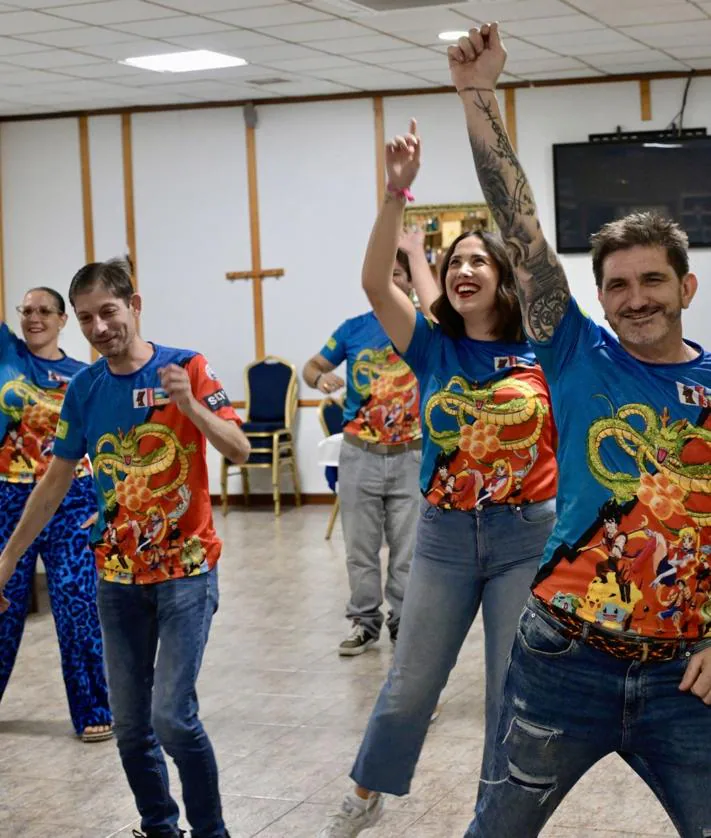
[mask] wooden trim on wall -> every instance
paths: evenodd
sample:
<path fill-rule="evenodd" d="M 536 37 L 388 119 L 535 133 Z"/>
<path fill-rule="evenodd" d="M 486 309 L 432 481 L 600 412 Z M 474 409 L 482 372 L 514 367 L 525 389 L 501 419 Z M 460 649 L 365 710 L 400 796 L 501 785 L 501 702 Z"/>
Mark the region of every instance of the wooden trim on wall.
<path fill-rule="evenodd" d="M 132 141 L 132 120 L 130 111 L 121 112 L 122 120 L 122 147 L 126 236 L 129 253 L 133 263 L 133 275 L 134 287 L 138 291 L 138 273 L 136 237 L 133 168 Z"/>
<path fill-rule="evenodd" d="M 262 276 L 259 204 L 257 172 L 256 143 L 256 128 L 246 124 L 246 148 L 251 247 L 253 309 L 255 344 L 255 359 L 260 360 L 265 357 L 265 349 Z"/>
<path fill-rule="evenodd" d="M 641 117 L 642 121 L 650 121 L 652 118 L 651 91 L 651 85 L 649 79 L 641 79 L 639 83 L 640 91 L 640 97 Z"/>
<path fill-rule="evenodd" d="M 379 209 L 384 200 L 386 171 L 385 164 L 385 141 L 384 122 L 383 99 L 380 95 L 373 98 L 376 167 L 376 192 L 377 208 Z"/>
<path fill-rule="evenodd" d="M 83 218 L 85 263 L 95 262 L 95 247 L 91 182 L 90 142 L 89 133 L 89 117 L 81 116 L 78 120 L 80 162 Z M 91 360 L 95 361 L 100 357 L 97 351 L 92 345 L 91 350 Z"/>
<path fill-rule="evenodd" d="M 0 122 L 29 121 L 87 116 L 118 115 L 169 111 L 231 108 L 254 104 L 255 100 L 237 99 L 208 102 L 183 103 L 149 106 L 135 106 L 128 108 L 112 108 L 88 109 L 60 112 L 0 116 Z M 633 82 L 638 82 L 644 79 L 651 81 L 662 79 L 686 79 L 689 75 L 688 71 L 680 72 L 660 72 L 641 74 L 627 74 L 524 81 L 500 84 L 499 89 L 540 88 L 563 86 Z M 453 89 L 450 85 L 441 87 L 387 90 L 361 91 L 349 93 L 310 96 L 276 97 L 263 100 L 256 100 L 260 105 L 274 105 L 324 101 L 340 101 L 344 100 L 443 94 L 453 94 Z M 696 78 L 711 76 L 711 69 L 698 69 L 694 74 Z"/>
<path fill-rule="evenodd" d="M 506 131 L 510 140 L 512 148 L 517 151 L 517 132 L 516 109 L 516 90 L 513 88 L 505 88 L 505 117 Z"/>
<path fill-rule="evenodd" d="M 78 122 L 80 158 L 84 237 L 85 263 L 95 262 L 95 254 L 91 176 L 90 150 L 88 117 L 80 116 Z"/>
<path fill-rule="evenodd" d="M 0 321 L 5 319 L 6 315 L 5 310 L 5 277 L 4 240 L 3 200 L 2 179 L 1 155 L 0 158 Z M 2 137 L 2 131 L 0 126 L 0 145 Z"/>

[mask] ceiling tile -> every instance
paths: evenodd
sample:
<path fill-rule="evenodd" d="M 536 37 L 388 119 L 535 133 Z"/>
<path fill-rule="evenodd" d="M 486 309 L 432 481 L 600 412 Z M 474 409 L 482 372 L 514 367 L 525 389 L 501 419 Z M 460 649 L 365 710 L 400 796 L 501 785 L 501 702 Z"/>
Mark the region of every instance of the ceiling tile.
<path fill-rule="evenodd" d="M 181 11 L 198 15 L 208 15 L 215 12 L 220 12 L 251 8 L 262 8 L 268 6 L 275 6 L 284 4 L 285 0 L 161 0 L 161 5 Z"/>
<path fill-rule="evenodd" d="M 559 79 L 587 78 L 589 77 L 593 78 L 604 74 L 588 68 L 584 70 L 566 70 L 542 72 L 538 73 L 534 72 L 525 74 L 520 76 L 521 80 L 527 81 L 531 81 L 551 79 Z"/>
<path fill-rule="evenodd" d="M 688 59 L 686 63 L 690 65 L 693 69 L 700 70 L 706 70 L 711 69 L 711 58 L 694 58 L 692 59 Z"/>
<path fill-rule="evenodd" d="M 134 39 L 134 40 L 118 43 L 89 45 L 82 48 L 82 52 L 117 61 L 132 57 L 170 53 L 176 51 L 175 45 L 162 41 L 146 39 Z"/>
<path fill-rule="evenodd" d="M 78 48 L 109 43 L 118 43 L 133 40 L 132 36 L 125 33 L 99 27 L 81 27 L 54 31 L 26 34 L 23 38 L 44 46 L 53 46 L 65 48 Z"/>
<path fill-rule="evenodd" d="M 502 31 L 506 34 L 510 34 L 521 37 L 538 34 L 545 34 L 568 33 L 600 29 L 604 29 L 604 25 L 584 15 L 566 15 L 547 19 L 537 18 L 529 20 L 512 21 L 502 25 Z"/>
<path fill-rule="evenodd" d="M 447 64 L 446 59 L 442 56 L 428 50 L 417 47 L 408 47 L 403 43 L 403 49 L 383 50 L 360 52 L 356 54 L 357 59 L 368 64 L 389 64 L 394 61 L 418 61 L 427 60 L 434 61 L 444 66 Z"/>
<path fill-rule="evenodd" d="M 41 9 L 51 10 L 59 6 L 66 6 L 70 4 L 69 0 L 12 0 L 11 5 L 19 8 L 37 10 L 43 10 Z M 97 2 L 97 0 L 71 0 L 72 5 Z"/>
<path fill-rule="evenodd" d="M 314 56 L 322 56 L 326 54 L 314 51 L 300 45 L 277 41 L 276 39 L 270 39 L 271 45 L 255 47 L 251 47 L 241 48 L 238 50 L 239 56 L 253 63 L 267 63 L 272 60 L 283 60 L 308 58 Z"/>
<path fill-rule="evenodd" d="M 686 4 L 689 0 L 623 0 L 623 2 L 615 3 L 614 0 L 566 0 L 570 5 L 575 7 L 582 11 L 597 17 L 616 7 L 621 7 L 626 9 L 639 8 L 647 8 L 651 6 L 664 5 L 681 7 Z"/>
<path fill-rule="evenodd" d="M 66 5 L 52 9 L 52 14 L 75 21 L 98 25 L 107 25 L 134 21 L 176 16 L 178 12 L 158 5 L 140 0 L 105 0 L 98 2 L 75 5 Z"/>
<path fill-rule="evenodd" d="M 658 58 L 645 61 L 635 61 L 632 53 L 627 63 L 616 63 L 598 62 L 595 56 L 589 56 L 589 63 L 606 71 L 616 74 L 637 74 L 655 72 L 679 72 L 689 69 L 686 64 L 671 58 L 662 55 Z"/>
<path fill-rule="evenodd" d="M 70 22 L 48 15 L 33 11 L 22 11 L 5 13 L 0 16 L 0 36 L 21 35 L 26 33 L 48 31 L 73 27 Z"/>
<path fill-rule="evenodd" d="M 368 35 L 372 31 L 354 22 L 346 20 L 335 19 L 331 21 L 306 23 L 289 25 L 276 25 L 268 27 L 260 27 L 269 35 L 298 43 L 306 43 L 316 41 L 350 38 Z"/>
<path fill-rule="evenodd" d="M 521 76 L 533 72 L 546 72 L 576 70 L 584 70 L 587 66 L 572 57 L 558 57 L 554 58 L 516 60 L 515 58 L 509 58 L 506 66 L 509 71 Z"/>
<path fill-rule="evenodd" d="M 528 39 L 539 46 L 559 52 L 582 54 L 611 51 L 618 48 L 623 50 L 633 48 L 629 38 L 611 29 L 601 29 L 575 33 L 569 33 L 565 36 L 559 35 L 530 35 Z"/>
<path fill-rule="evenodd" d="M 629 27 L 624 30 L 626 34 L 644 43 L 662 48 L 675 47 L 701 43 L 711 45 L 711 19 L 701 21 L 661 24 L 650 26 L 641 26 Z"/>
<path fill-rule="evenodd" d="M 321 53 L 306 57 L 286 59 L 277 59 L 265 58 L 261 59 L 262 63 L 278 69 L 282 69 L 286 71 L 301 72 L 306 72 L 356 66 L 355 62 L 345 57 Z"/>
<path fill-rule="evenodd" d="M 683 60 L 697 58 L 707 58 L 711 53 L 711 49 L 708 44 L 689 44 L 689 45 L 666 48 L 664 48 L 664 52 L 669 54 L 676 58 Z"/>
<path fill-rule="evenodd" d="M 62 68 L 83 63 L 88 64 L 101 63 L 102 59 L 92 56 L 84 55 L 67 50 L 58 49 L 22 55 L 6 56 L 3 60 L 9 64 L 32 69 L 41 69 Z"/>
<path fill-rule="evenodd" d="M 101 63 L 86 65 L 67 66 L 61 70 L 66 75 L 82 78 L 95 79 L 109 78 L 119 83 L 125 78 L 138 75 L 143 75 L 145 71 L 126 65 L 102 59 Z"/>
<path fill-rule="evenodd" d="M 27 53 L 44 50 L 44 46 L 12 38 L 0 37 L 0 56 Z"/>
<path fill-rule="evenodd" d="M 169 39 L 173 43 L 189 49 L 205 49 L 230 51 L 245 48 L 258 48 L 279 44 L 280 42 L 264 34 L 247 30 L 234 29 L 225 32 L 183 36 L 176 36 Z"/>
<path fill-rule="evenodd" d="M 410 48 L 410 44 L 385 35 L 374 35 L 369 37 L 360 37 L 349 39 L 339 39 L 316 42 L 317 46 L 324 51 L 342 55 L 356 55 L 362 52 L 368 52 L 392 50 Z"/>
<path fill-rule="evenodd" d="M 430 59 L 411 61 L 391 61 L 383 62 L 389 69 L 393 69 L 408 73 L 418 73 L 430 71 L 436 71 L 443 68 L 447 69 L 447 62 L 436 56 Z"/>
<path fill-rule="evenodd" d="M 389 32 L 398 35 L 402 35 L 412 30 L 428 30 L 436 37 L 439 32 L 451 30 L 467 30 L 471 24 L 471 20 L 457 13 L 457 6 L 450 10 L 445 7 L 437 7 L 435 8 L 413 9 L 372 15 L 361 19 L 363 24 L 377 30 Z"/>
<path fill-rule="evenodd" d="M 170 38 L 178 36 L 197 35 L 222 31 L 234 31 L 230 26 L 210 19 L 189 15 L 183 15 L 174 17 L 128 23 L 116 24 L 112 26 L 113 30 L 140 36 L 154 38 Z"/>
<path fill-rule="evenodd" d="M 655 0 L 654 4 L 647 4 L 642 7 L 628 8 L 621 3 L 611 4 L 609 8 L 599 13 L 597 17 L 607 25 L 621 27 L 634 25 L 653 24 L 704 19 L 705 15 L 699 8 L 687 3 L 680 5 L 657 5 L 658 0 Z"/>
<path fill-rule="evenodd" d="M 523 20 L 532 18 L 551 17 L 568 14 L 576 14 L 575 10 L 561 0 L 501 0 L 494 3 L 489 0 L 483 0 L 483 2 L 473 2 L 458 4 L 453 7 L 459 13 L 481 23 L 496 20 L 503 22 L 513 20 Z"/>
<path fill-rule="evenodd" d="M 213 19 L 244 28 L 255 28 L 304 23 L 337 20 L 332 16 L 304 6 L 290 3 L 276 6 L 271 6 L 216 13 L 211 15 Z"/>
<path fill-rule="evenodd" d="M 587 62 L 595 66 L 606 66 L 613 67 L 617 65 L 635 63 L 642 64 L 666 57 L 663 53 L 636 45 L 638 49 L 604 53 L 597 53 L 586 58 Z"/>

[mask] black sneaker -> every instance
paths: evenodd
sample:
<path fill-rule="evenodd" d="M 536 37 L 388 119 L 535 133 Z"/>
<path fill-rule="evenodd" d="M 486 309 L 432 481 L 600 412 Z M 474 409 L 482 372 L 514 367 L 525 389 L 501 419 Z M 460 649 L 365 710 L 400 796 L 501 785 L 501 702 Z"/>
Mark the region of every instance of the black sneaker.
<path fill-rule="evenodd" d="M 173 836 L 168 836 L 164 833 L 143 833 L 139 831 L 134 829 L 132 832 L 133 838 L 173 838 Z M 184 838 L 186 832 L 180 829 L 175 837 L 176 838 Z"/>
<path fill-rule="evenodd" d="M 376 643 L 378 638 L 366 631 L 364 627 L 358 623 L 354 622 L 350 632 L 346 639 L 342 641 L 338 648 L 339 655 L 344 656 L 356 656 L 362 654 L 370 648 Z"/>

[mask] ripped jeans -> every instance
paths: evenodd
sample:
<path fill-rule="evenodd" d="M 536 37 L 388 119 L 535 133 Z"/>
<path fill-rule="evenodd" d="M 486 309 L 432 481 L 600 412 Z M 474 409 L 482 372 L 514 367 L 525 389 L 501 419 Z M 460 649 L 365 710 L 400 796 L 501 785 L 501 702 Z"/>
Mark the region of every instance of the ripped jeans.
<path fill-rule="evenodd" d="M 493 780 L 480 785 L 476 814 L 464 838 L 535 838 L 576 781 L 602 757 L 616 751 L 650 786 L 683 838 L 707 838 L 711 831 L 711 708 L 694 695 L 677 689 L 688 663 L 688 656 L 666 662 L 646 663 L 618 659 L 560 634 L 556 620 L 530 599 L 522 615 L 511 655 L 498 734 Z"/>

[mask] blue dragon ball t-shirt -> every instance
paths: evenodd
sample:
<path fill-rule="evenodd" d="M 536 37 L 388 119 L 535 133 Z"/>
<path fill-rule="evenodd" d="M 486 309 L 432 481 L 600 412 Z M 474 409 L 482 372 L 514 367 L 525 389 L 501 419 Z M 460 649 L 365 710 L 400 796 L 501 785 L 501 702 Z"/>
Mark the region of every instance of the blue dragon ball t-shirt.
<path fill-rule="evenodd" d="M 556 494 L 557 472 L 555 457 L 556 432 L 551 414 L 549 393 L 542 371 L 529 344 L 449 338 L 438 324 L 418 313 L 412 340 L 403 356 L 415 373 L 420 384 L 423 444 L 421 490 L 430 503 L 440 507 L 466 510 L 485 505 L 508 503 L 517 505 L 551 499 Z"/>
<path fill-rule="evenodd" d="M 533 593 L 557 607 L 611 630 L 649 637 L 698 638 L 708 634 L 711 621 L 711 356 L 696 345 L 698 358 L 679 364 L 647 364 L 630 356 L 611 333 L 595 323 L 572 301 L 551 342 L 534 346 L 549 382 L 560 438 L 558 520 L 543 557 Z"/>
<path fill-rule="evenodd" d="M 105 581 L 144 584 L 203 573 L 214 567 L 222 547 L 214 529 L 208 482 L 205 437 L 168 397 L 160 384 L 159 369 L 173 363 L 187 370 L 195 399 L 223 419 L 240 422 L 224 389 L 203 356 L 192 351 L 155 346 L 152 358 L 134 374 L 114 375 L 103 358 L 77 375 L 68 388 L 57 431 L 55 455 L 74 460 L 88 451 L 93 467 L 99 510 L 92 536 L 99 574 Z"/>
<path fill-rule="evenodd" d="M 394 349 L 383 328 L 373 312 L 344 321 L 319 353 L 335 367 L 346 361 L 346 396 L 344 406 L 344 433 L 352 434 L 367 442 L 390 445 L 413 441 L 420 438 L 419 395 L 417 381 L 412 371 Z"/>

